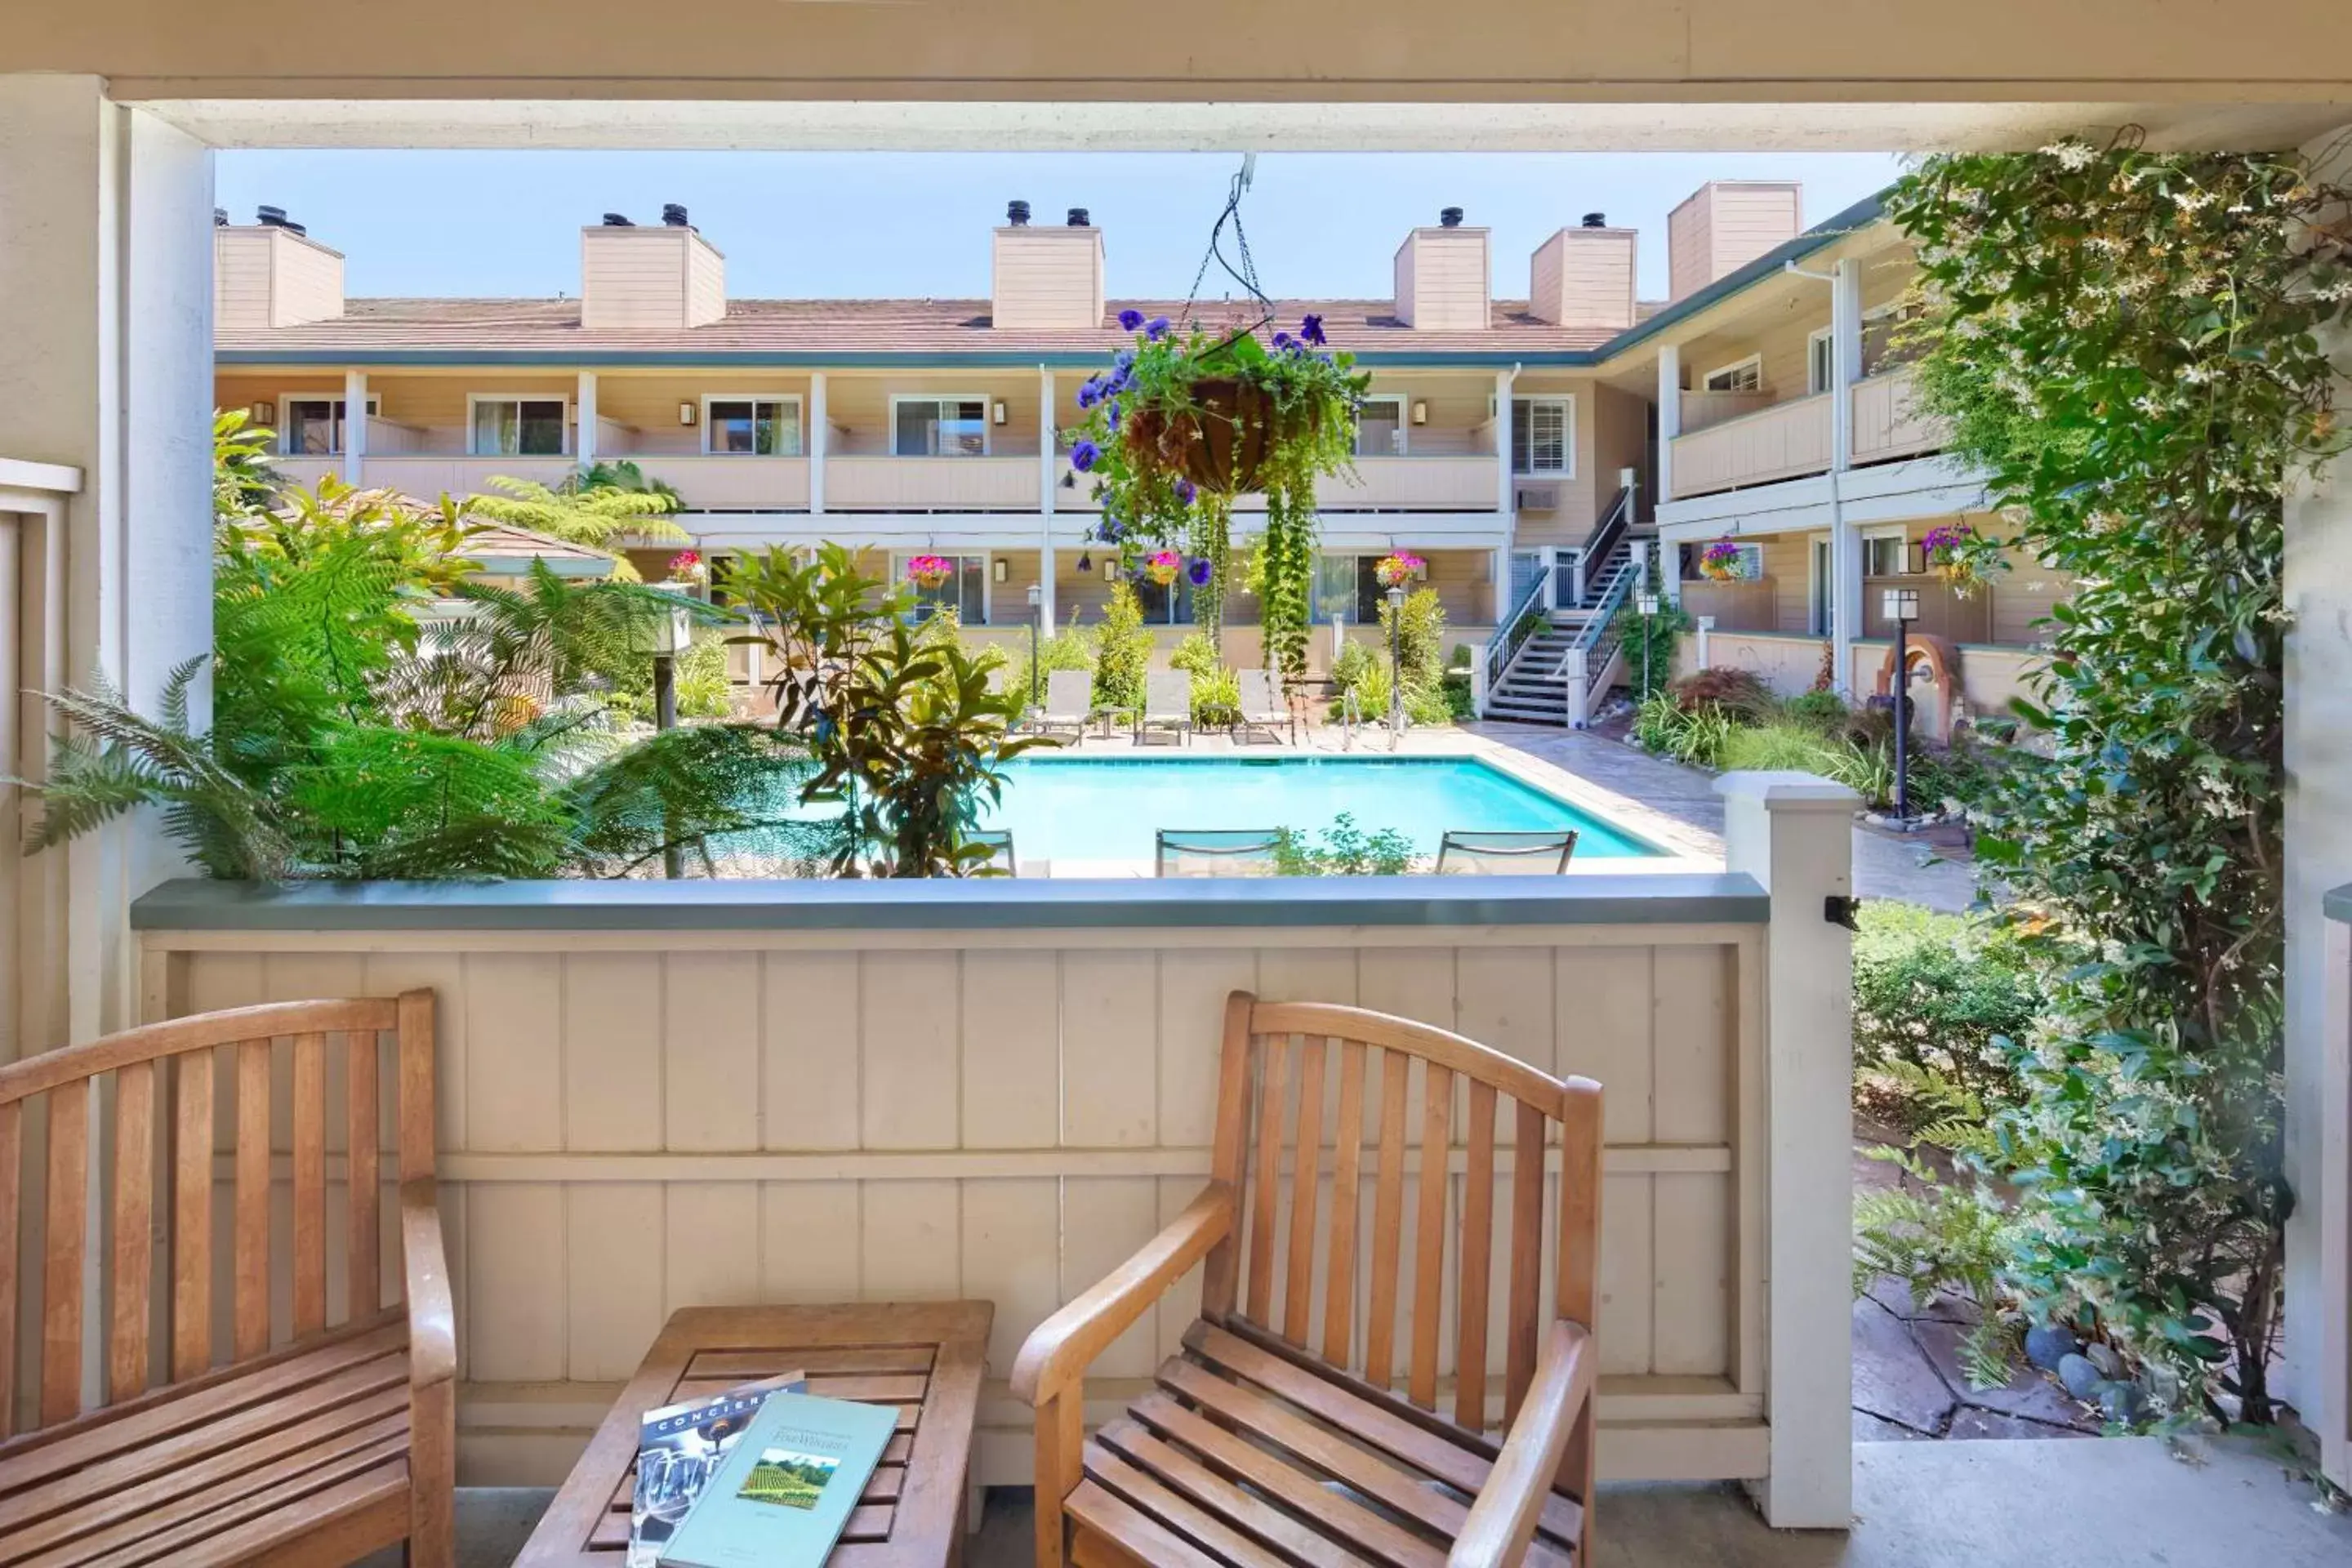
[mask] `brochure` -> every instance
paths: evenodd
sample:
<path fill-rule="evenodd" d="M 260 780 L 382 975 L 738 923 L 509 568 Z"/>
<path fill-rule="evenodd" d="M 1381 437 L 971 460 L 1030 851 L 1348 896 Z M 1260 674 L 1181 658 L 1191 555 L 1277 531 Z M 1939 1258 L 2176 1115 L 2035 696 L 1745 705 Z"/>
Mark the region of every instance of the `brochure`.
<path fill-rule="evenodd" d="M 820 1568 L 848 1521 L 897 1426 L 897 1408 L 781 1393 L 769 1397 L 708 1480 L 699 1500 L 658 1555 L 661 1568 Z"/>
<path fill-rule="evenodd" d="M 749 1384 L 719 1394 L 651 1410 L 643 1417 L 625 1568 L 656 1568 L 661 1550 L 690 1510 L 714 1470 L 772 1394 L 805 1391 L 804 1374 L 793 1373 Z"/>

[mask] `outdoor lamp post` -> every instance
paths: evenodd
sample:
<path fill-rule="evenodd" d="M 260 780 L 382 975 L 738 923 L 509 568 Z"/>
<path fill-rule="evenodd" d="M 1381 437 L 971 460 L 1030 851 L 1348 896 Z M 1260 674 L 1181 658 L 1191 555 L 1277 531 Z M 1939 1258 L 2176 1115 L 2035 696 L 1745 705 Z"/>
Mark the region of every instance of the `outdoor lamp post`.
<path fill-rule="evenodd" d="M 1660 607 L 1660 597 L 1655 592 L 1645 591 L 1637 595 L 1637 610 L 1643 621 L 1643 649 L 1642 695 L 1645 700 L 1651 692 L 1651 656 L 1653 622 Z"/>
<path fill-rule="evenodd" d="M 1391 658 L 1391 677 L 1389 710 L 1389 721 L 1392 737 L 1402 733 L 1403 723 L 1401 671 L 1401 642 L 1402 613 L 1406 595 L 1404 586 L 1401 583 L 1388 587 L 1386 595 L 1390 614 L 1390 640 Z"/>
<path fill-rule="evenodd" d="M 1033 711 L 1037 708 L 1039 697 L 1038 689 L 1039 675 L 1038 667 L 1043 589 L 1041 584 L 1034 583 L 1027 587 L 1026 595 L 1030 616 L 1029 634 L 1031 661 L 1030 675 L 1030 705 Z"/>
<path fill-rule="evenodd" d="M 677 718 L 675 668 L 676 657 L 691 647 L 692 635 L 688 608 L 682 601 L 655 620 L 651 627 L 655 721 L 657 732 L 676 729 Z M 683 875 L 682 850 L 666 834 L 663 858 L 665 877 L 675 880 Z M 655 584 L 656 588 L 678 593 L 683 599 L 683 585 Z"/>
<path fill-rule="evenodd" d="M 1909 715 L 1907 647 L 1907 626 L 1918 618 L 1920 599 L 1917 589 L 1899 587 L 1885 589 L 1882 603 L 1883 613 L 1895 627 L 1894 706 L 1895 816 L 1898 826 L 1908 828 L 1911 821 L 1907 795 L 1907 732 Z"/>

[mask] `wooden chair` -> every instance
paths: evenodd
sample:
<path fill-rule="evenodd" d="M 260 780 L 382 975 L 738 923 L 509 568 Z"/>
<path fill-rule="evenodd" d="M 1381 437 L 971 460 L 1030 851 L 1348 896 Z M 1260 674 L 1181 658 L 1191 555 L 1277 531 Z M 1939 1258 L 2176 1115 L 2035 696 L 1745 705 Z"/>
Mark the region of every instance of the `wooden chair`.
<path fill-rule="evenodd" d="M 1412 1568 L 1560 1568 L 1590 1561 L 1602 1090 L 1590 1079 L 1560 1079 L 1447 1031 L 1349 1006 L 1269 1003 L 1235 992 L 1226 1011 L 1210 1183 L 1189 1207 L 1137 1256 L 1040 1325 L 1019 1353 L 1011 1384 L 1036 1410 L 1036 1564 L 1258 1568 L 1367 1561 Z M 1156 1388 L 1088 1440 L 1082 1432 L 1084 1382 L 1089 1363 L 1197 1263 L 1202 1266 L 1201 1316 L 1156 1374 Z M 1547 1132 L 1557 1122 L 1560 1160 L 1552 1306 L 1543 1303 Z M 1425 1154 L 1453 1147 L 1458 1094 L 1466 1121 L 1454 1273 L 1446 1275 L 1450 1162 Z M 1489 1314 L 1498 1289 L 1502 1310 L 1500 1445 L 1489 1438 Z M 1510 1134 L 1505 1256 L 1495 1252 L 1498 1100 Z M 1441 1323 L 1452 1305 L 1456 1371 L 1450 1412 L 1440 1413 Z M 1356 1321 L 1363 1177 L 1373 1182 L 1366 1307 Z M 1420 1079 L 1419 1150 L 1407 1150 L 1409 1089 Z M 1414 1219 L 1410 1274 L 1401 1256 L 1409 1186 Z M 1398 1304 L 1410 1281 L 1408 1339 L 1399 1344 Z M 1363 1159 L 1367 1112 L 1378 1129 L 1369 1173 Z"/>
<path fill-rule="evenodd" d="M 0 1564 L 339 1565 L 404 1540 L 417 1568 L 452 1563 L 456 1342 L 434 1180 L 434 994 L 419 990 L 394 998 L 279 1003 L 203 1015 L 134 1029 L 0 1068 Z M 21 1164 L 34 1101 L 46 1131 L 45 1236 L 32 1429 L 13 1436 L 20 1294 Z M 383 1306 L 380 1088 L 396 1095 L 397 1209 L 404 1305 Z M 331 1302 L 328 1130 L 330 1078 L 342 1079 L 344 1209 L 340 1302 Z M 272 1170 L 272 1057 L 291 1069 L 279 1110 L 291 1159 Z M 215 1237 L 216 1126 L 234 1184 Z M 379 1086 L 379 1031 L 397 1031 L 394 1084 Z M 102 1254 L 86 1253 L 94 1202 L 105 1219 Z M 274 1174 L 286 1246 L 272 1269 Z M 273 1323 L 273 1277 L 286 1299 Z M 92 1137 L 102 1173 L 92 1194 Z"/>

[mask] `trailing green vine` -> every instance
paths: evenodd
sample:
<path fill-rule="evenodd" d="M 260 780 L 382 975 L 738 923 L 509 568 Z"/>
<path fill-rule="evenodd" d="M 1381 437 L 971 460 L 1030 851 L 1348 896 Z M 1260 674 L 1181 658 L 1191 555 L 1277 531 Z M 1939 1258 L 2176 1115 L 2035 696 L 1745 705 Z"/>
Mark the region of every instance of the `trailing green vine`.
<path fill-rule="evenodd" d="M 2013 897 L 2012 923 L 2062 967 L 2048 1013 L 2016 1049 L 2026 1102 L 1999 1116 L 1991 1171 L 2017 1187 L 2021 1221 L 2003 1276 L 2038 1318 L 2070 1321 L 2179 1375 L 2187 1409 L 2233 1394 L 2246 1421 L 2273 1418 L 2265 1366 L 2278 1337 L 2284 1226 L 2293 1204 L 2282 1151 L 2283 496 L 2298 473 L 2339 447 L 2326 338 L 2346 322 L 2352 285 L 2338 192 L 2287 155 L 2151 154 L 2127 140 L 2101 148 L 2070 139 L 2032 154 L 1936 156 L 1898 184 L 1888 209 L 1918 247 L 1927 317 L 1919 384 L 1927 406 L 1952 423 L 1954 450 L 1980 466 L 2022 552 L 2074 580 L 2046 632 L 2053 651 L 2019 713 L 2048 739 L 2049 757 L 2019 756 L 1973 805 L 1980 859 Z M 1997 544 L 1985 539 L 1972 568 L 1998 570 Z"/>

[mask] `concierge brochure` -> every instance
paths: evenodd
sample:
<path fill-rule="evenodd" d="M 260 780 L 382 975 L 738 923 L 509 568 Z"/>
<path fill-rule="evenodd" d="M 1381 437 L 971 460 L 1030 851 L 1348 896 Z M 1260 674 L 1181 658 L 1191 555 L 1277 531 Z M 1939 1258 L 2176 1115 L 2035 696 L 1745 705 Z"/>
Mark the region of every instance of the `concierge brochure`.
<path fill-rule="evenodd" d="M 662 1568 L 819 1568 L 841 1533 L 896 1427 L 897 1409 L 780 1392 L 770 1396 L 707 1482 L 699 1499 L 658 1556 Z"/>
<path fill-rule="evenodd" d="M 656 1568 L 662 1550 L 698 1500 L 708 1480 L 768 1398 L 778 1392 L 803 1393 L 806 1387 L 804 1375 L 796 1372 L 741 1385 L 716 1395 L 654 1409 L 642 1416 L 639 1457 L 633 1495 L 631 1530 L 625 1568 Z"/>

